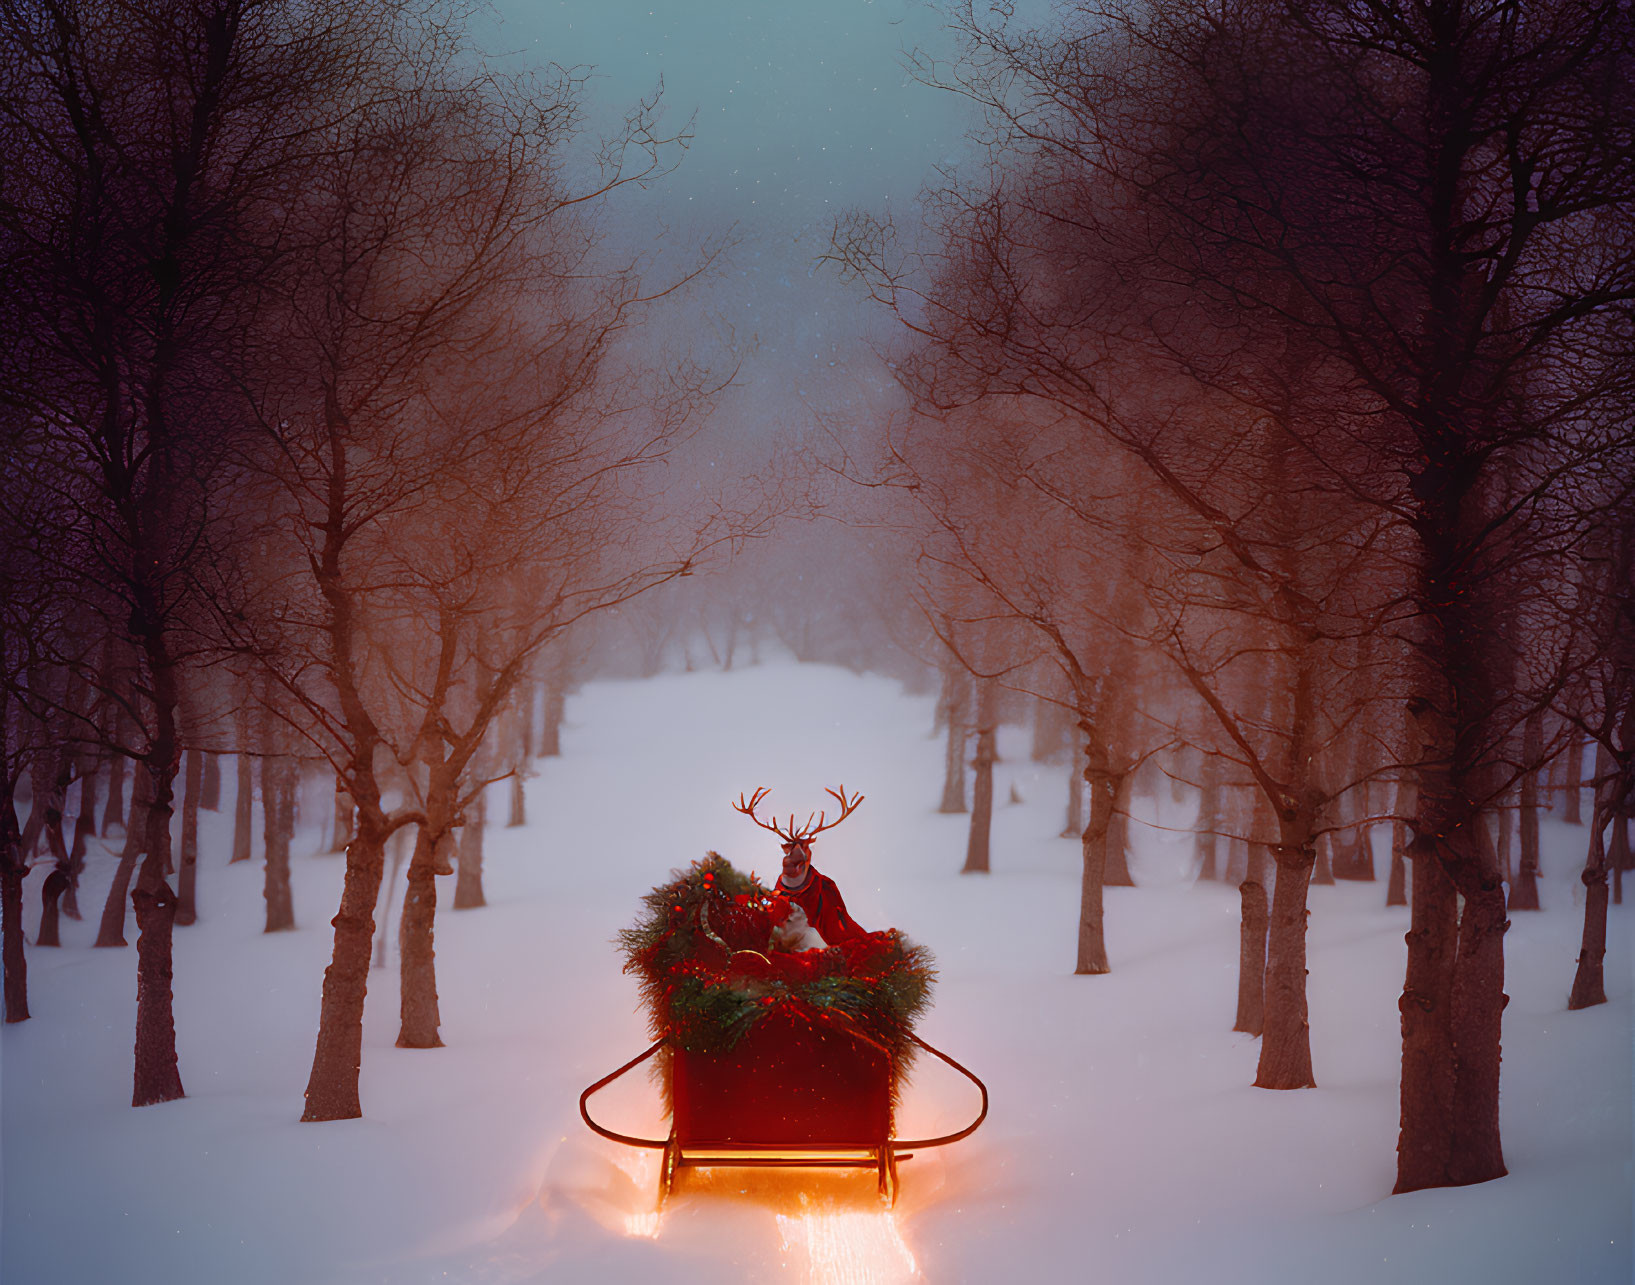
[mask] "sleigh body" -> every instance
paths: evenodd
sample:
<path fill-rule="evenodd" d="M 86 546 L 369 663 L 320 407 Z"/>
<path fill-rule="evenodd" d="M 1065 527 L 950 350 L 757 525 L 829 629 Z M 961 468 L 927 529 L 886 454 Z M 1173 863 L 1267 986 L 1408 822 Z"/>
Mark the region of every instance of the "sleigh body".
<path fill-rule="evenodd" d="M 863 1169 L 874 1172 L 882 1200 L 895 1202 L 898 1164 L 916 1149 L 945 1145 L 973 1133 L 987 1113 L 987 1089 L 975 1075 L 915 1036 L 915 1042 L 969 1078 L 981 1092 L 981 1112 L 968 1127 L 946 1137 L 907 1141 L 893 1137 L 893 1072 L 887 1051 L 865 1035 L 840 1023 L 811 1022 L 789 1013 L 774 1013 L 756 1023 L 728 1053 L 701 1053 L 672 1048 L 667 1070 L 672 1126 L 668 1139 L 642 1139 L 605 1129 L 590 1116 L 587 1103 L 593 1094 L 667 1046 L 664 1040 L 584 1091 L 579 1105 L 586 1124 L 600 1135 L 625 1144 L 662 1149 L 659 1205 L 672 1193 L 678 1173 L 687 1167 L 766 1166 Z"/>

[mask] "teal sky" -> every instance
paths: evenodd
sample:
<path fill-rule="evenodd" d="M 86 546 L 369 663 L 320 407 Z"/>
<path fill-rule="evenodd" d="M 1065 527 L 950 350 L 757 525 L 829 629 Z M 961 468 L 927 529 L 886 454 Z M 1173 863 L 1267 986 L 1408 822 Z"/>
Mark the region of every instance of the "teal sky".
<path fill-rule="evenodd" d="M 914 82 L 904 69 L 903 51 L 918 47 L 947 58 L 955 49 L 938 12 L 922 0 L 493 0 L 496 22 L 479 33 L 483 45 L 535 63 L 593 68 L 586 95 L 591 130 L 607 132 L 628 108 L 662 81 L 670 124 L 694 117 L 695 139 L 680 169 L 647 193 L 621 201 L 613 234 L 636 250 L 683 255 L 701 239 L 734 225 L 739 240 L 720 279 L 693 303 L 750 353 L 729 416 L 762 424 L 798 424 L 817 399 L 829 404 L 879 382 L 862 337 L 885 330 L 883 319 L 829 269 L 814 269 L 835 213 L 856 205 L 912 223 L 914 196 L 939 166 L 957 163 L 966 153 L 967 108 L 959 98 Z"/>
<path fill-rule="evenodd" d="M 966 119 L 956 98 L 910 81 L 901 64 L 903 48 L 951 49 L 939 15 L 921 0 L 494 0 L 499 23 L 490 47 L 519 53 L 532 61 L 595 68 L 588 95 L 594 119 L 606 124 L 662 80 L 673 122 L 696 112 L 696 139 L 684 166 L 666 185 L 672 202 L 766 230 L 792 231 L 824 222 L 824 206 L 910 200 L 934 165 L 959 157 Z"/>

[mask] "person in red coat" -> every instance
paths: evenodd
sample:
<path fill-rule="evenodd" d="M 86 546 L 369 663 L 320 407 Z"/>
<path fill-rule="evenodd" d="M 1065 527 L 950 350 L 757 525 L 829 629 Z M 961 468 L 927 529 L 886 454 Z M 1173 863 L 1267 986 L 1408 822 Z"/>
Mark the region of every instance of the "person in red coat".
<path fill-rule="evenodd" d="M 798 838 L 784 844 L 782 868 L 776 891 L 802 907 L 809 923 L 829 946 L 864 936 L 868 933 L 850 917 L 835 881 L 814 870 L 811 864 L 811 850 L 809 842 Z"/>

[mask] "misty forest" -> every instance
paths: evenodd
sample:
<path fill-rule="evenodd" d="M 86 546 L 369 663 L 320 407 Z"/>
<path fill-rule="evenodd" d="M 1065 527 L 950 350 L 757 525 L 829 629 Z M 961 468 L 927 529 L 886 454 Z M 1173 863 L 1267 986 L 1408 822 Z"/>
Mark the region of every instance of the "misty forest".
<path fill-rule="evenodd" d="M 0 907 L 3 911 L 0 1277 L 17 1284 L 653 1281 L 1626 1282 L 1635 1268 L 1634 985 L 1626 891 L 1635 803 L 1635 10 L 1627 0 L 848 0 L 823 5 L 413 0 L 0 0 Z"/>

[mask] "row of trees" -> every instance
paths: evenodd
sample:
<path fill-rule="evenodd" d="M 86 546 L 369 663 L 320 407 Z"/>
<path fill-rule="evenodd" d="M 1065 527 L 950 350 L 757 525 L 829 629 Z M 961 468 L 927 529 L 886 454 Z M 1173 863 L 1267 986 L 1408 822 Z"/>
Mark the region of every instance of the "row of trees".
<path fill-rule="evenodd" d="M 139 933 L 135 1105 L 182 1096 L 171 1007 L 171 941 L 195 855 L 195 830 L 185 821 L 179 862 L 171 840 L 183 751 L 239 754 L 241 809 L 252 753 L 265 753 L 264 794 L 287 812 L 295 760 L 320 760 L 334 770 L 347 864 L 304 1119 L 356 1117 L 363 1005 L 387 839 L 415 826 L 402 927 L 404 1046 L 439 1043 L 431 927 L 452 837 L 487 784 L 517 769 L 517 694 L 552 669 L 570 626 L 690 571 L 709 549 L 741 539 L 758 520 L 655 502 L 665 464 L 720 381 L 686 352 L 632 351 L 635 324 L 691 276 L 654 286 L 600 248 L 600 211 L 619 188 L 660 178 L 685 149 L 686 131 L 665 132 L 656 98 L 631 109 L 621 134 L 584 156 L 569 149 L 579 127 L 578 81 L 567 72 L 503 74 L 476 57 L 454 12 L 441 5 L 379 0 L 324 9 L 269 0 L 126 3 L 0 5 L 0 251 L 0 429 L 5 438 L 0 817 L 7 1020 L 28 1016 L 19 893 L 34 838 L 18 826 L 18 785 L 31 777 L 30 829 L 45 825 L 70 888 L 76 867 L 60 841 L 61 798 L 72 781 L 136 769 L 125 863 Z M 692 276 L 708 269 L 716 250 L 701 248 Z"/>
<path fill-rule="evenodd" d="M 1478 1182 L 1504 1174 L 1498 1111 L 1507 891 L 1488 819 L 1571 740 L 1597 746 L 1585 940 L 1574 1004 L 1600 992 L 1609 819 L 1629 814 L 1635 458 L 1629 427 L 1635 352 L 1635 22 L 1611 0 L 1317 3 L 1301 0 L 1172 4 L 1073 3 L 1043 32 L 968 4 L 958 12 L 969 55 L 952 75 L 928 63 L 921 73 L 985 109 L 988 169 L 927 194 L 929 226 L 910 237 L 864 213 L 840 222 L 833 251 L 907 327 L 893 366 L 912 403 L 887 429 L 878 467 L 848 447 L 839 467 L 913 515 L 925 609 L 979 679 L 1035 685 L 1077 719 L 1088 789 L 1079 972 L 1106 971 L 1100 928 L 1109 830 L 1128 779 L 1156 756 L 1193 760 L 1205 799 L 1242 784 L 1258 795 L 1254 817 L 1211 818 L 1208 827 L 1264 842 L 1276 871 L 1270 907 L 1255 871 L 1244 881 L 1246 961 L 1257 915 L 1267 914 L 1261 1086 L 1311 1085 L 1305 992 L 1306 892 L 1322 836 L 1392 817 L 1411 827 L 1412 907 L 1404 988 L 1398 1190 Z M 1046 657 L 1058 677 L 1030 681 Z"/>

